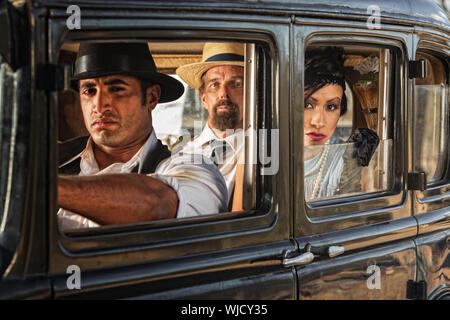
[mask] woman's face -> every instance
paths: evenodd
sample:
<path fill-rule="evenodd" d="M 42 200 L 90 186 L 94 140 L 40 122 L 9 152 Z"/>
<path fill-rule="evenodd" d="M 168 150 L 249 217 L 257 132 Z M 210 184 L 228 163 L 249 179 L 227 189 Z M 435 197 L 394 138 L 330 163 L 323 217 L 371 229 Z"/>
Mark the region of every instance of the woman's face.
<path fill-rule="evenodd" d="M 340 115 L 340 107 L 343 94 L 343 90 L 341 86 L 336 84 L 329 84 L 313 93 L 305 102 L 304 121 L 304 146 L 308 146 L 325 144 L 333 134 L 336 128 Z M 305 96 L 308 96 L 308 91 L 305 91 Z"/>

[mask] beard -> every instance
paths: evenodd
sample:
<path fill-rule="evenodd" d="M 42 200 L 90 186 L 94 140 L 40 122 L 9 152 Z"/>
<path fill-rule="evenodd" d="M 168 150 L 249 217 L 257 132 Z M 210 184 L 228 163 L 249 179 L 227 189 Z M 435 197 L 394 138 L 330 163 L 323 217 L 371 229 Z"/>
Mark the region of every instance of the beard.
<path fill-rule="evenodd" d="M 240 114 L 240 110 L 238 105 L 229 100 L 221 100 L 213 106 L 211 115 L 212 119 L 212 123 L 213 127 L 221 131 L 225 131 L 227 129 L 235 129 L 238 124 Z M 225 106 L 228 108 L 227 110 L 218 112 L 218 106 Z"/>

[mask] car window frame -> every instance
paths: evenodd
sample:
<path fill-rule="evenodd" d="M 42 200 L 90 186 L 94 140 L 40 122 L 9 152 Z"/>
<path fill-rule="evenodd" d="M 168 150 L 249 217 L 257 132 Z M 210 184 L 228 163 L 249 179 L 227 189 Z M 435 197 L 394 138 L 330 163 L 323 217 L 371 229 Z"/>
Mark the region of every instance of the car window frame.
<path fill-rule="evenodd" d="M 450 149 L 447 145 L 446 164 L 446 168 L 442 179 L 426 183 L 426 190 L 414 190 L 414 215 L 426 214 L 432 211 L 441 209 L 447 207 L 450 193 L 450 170 L 449 166 L 450 158 Z M 417 40 L 417 45 L 416 52 L 422 51 L 432 55 L 437 58 L 442 62 L 447 74 L 446 82 L 447 84 L 447 107 L 450 108 L 449 102 L 450 70 L 450 50 L 446 44 L 442 44 L 430 34 L 425 33 L 421 36 L 424 38 Z M 450 135 L 450 129 L 447 127 L 447 134 Z M 415 89 L 415 81 L 413 85 Z M 447 114 L 450 112 L 449 108 Z"/>
<path fill-rule="evenodd" d="M 449 100 L 450 74 L 449 76 L 450 66 L 450 58 L 446 57 L 444 52 L 440 52 L 436 47 L 432 48 L 429 46 L 424 46 L 420 43 L 416 51 L 416 55 L 420 52 L 430 55 L 437 59 L 441 62 L 444 69 L 445 75 L 445 82 L 447 93 L 447 115 L 450 113 Z M 427 178 L 427 189 L 439 188 L 442 185 L 448 184 L 450 181 L 450 172 L 448 164 L 450 160 L 449 156 L 450 152 L 448 146 L 442 153 L 445 158 L 445 163 L 443 164 L 444 170 L 441 178 L 437 180 L 431 181 Z M 447 132 L 441 133 L 441 135 L 447 134 L 447 139 L 449 136 L 449 130 L 448 128 L 449 122 L 447 118 Z M 416 88 L 416 83 L 414 83 L 414 88 Z M 412 108 L 416 108 L 415 104 Z M 414 168 L 416 163 L 413 163 Z M 445 141 L 445 136 L 443 140 Z"/>
<path fill-rule="evenodd" d="M 170 219 L 157 221 L 153 221 L 123 225 L 102 226 L 101 228 L 93 228 L 72 232 L 72 236 L 64 235 L 64 238 L 70 238 L 75 234 L 75 238 L 89 236 L 110 234 L 114 234 L 118 235 L 124 233 L 154 229 L 154 230 L 161 229 L 165 230 L 162 234 L 160 239 L 157 235 L 153 235 L 151 239 L 159 239 L 159 241 L 165 240 L 166 236 L 166 229 L 171 227 L 175 228 L 179 228 L 190 224 L 194 225 L 206 222 L 217 223 L 220 221 L 229 221 L 238 219 L 241 217 L 254 215 L 264 207 L 263 203 L 259 203 L 260 208 L 247 210 L 246 212 L 218 212 L 219 216 L 216 214 L 207 215 L 198 217 L 185 218 L 179 219 Z M 256 173 L 262 168 L 258 165 L 254 169 Z M 212 41 L 219 41 L 224 39 L 211 38 Z M 175 41 L 181 41 L 181 38 L 176 38 Z M 212 232 L 210 228 L 206 233 Z M 153 41 L 150 37 L 147 41 Z M 263 211 L 263 215 L 268 213 Z M 259 106 L 256 107 L 260 109 Z"/>
<path fill-rule="evenodd" d="M 294 205 L 296 214 L 295 233 L 296 237 L 338 230 L 406 217 L 410 215 L 409 205 L 407 201 L 408 195 L 406 188 L 404 175 L 407 170 L 406 157 L 400 150 L 407 150 L 405 131 L 405 122 L 407 99 L 405 94 L 407 83 L 406 70 L 408 46 L 412 36 L 401 32 L 380 30 L 367 31 L 366 25 L 347 27 L 342 21 L 334 23 L 337 26 L 331 26 L 334 21 L 328 21 L 313 28 L 311 19 L 304 21 L 299 19 L 296 25 L 297 29 L 295 37 L 297 46 L 296 51 L 297 71 L 303 78 L 305 48 L 310 44 L 337 45 L 357 45 L 362 46 L 366 44 L 383 48 L 392 48 L 396 78 L 391 80 L 392 90 L 392 99 L 391 106 L 395 111 L 393 117 L 393 156 L 395 165 L 393 186 L 392 190 L 355 195 L 341 198 L 318 201 L 321 206 L 313 206 L 305 202 L 304 191 L 300 184 L 304 181 L 303 172 L 302 149 L 295 153 L 299 155 L 295 161 L 300 169 L 293 168 L 296 177 L 295 190 L 295 201 Z M 293 135 L 293 141 L 303 146 L 303 135 L 298 129 Z M 299 113 L 302 113 L 303 101 L 303 94 L 301 89 L 296 97 Z M 302 117 L 292 120 L 303 123 L 303 114 Z"/>

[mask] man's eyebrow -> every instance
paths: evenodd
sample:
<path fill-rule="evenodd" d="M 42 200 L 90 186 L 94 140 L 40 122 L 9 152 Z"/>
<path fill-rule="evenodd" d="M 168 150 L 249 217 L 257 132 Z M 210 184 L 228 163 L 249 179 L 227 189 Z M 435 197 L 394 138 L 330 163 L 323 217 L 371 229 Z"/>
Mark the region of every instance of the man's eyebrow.
<path fill-rule="evenodd" d="M 95 82 L 91 81 L 87 81 L 83 83 L 80 87 L 80 89 L 83 88 L 90 88 L 95 87 Z"/>
<path fill-rule="evenodd" d="M 215 78 L 206 79 L 205 83 L 208 83 L 216 81 L 220 78 L 219 77 L 215 77 Z"/>
<path fill-rule="evenodd" d="M 219 79 L 223 79 L 222 78 L 218 76 L 219 77 L 216 77 L 206 80 L 206 83 L 208 83 L 219 80 Z M 230 77 L 231 80 L 237 80 L 235 79 L 243 80 L 244 78 L 244 76 L 241 76 L 238 75 Z"/>
<path fill-rule="evenodd" d="M 120 84 L 124 85 L 129 86 L 129 84 L 123 80 L 118 78 L 115 78 L 108 80 L 104 82 L 104 84 L 109 86 L 114 85 Z"/>

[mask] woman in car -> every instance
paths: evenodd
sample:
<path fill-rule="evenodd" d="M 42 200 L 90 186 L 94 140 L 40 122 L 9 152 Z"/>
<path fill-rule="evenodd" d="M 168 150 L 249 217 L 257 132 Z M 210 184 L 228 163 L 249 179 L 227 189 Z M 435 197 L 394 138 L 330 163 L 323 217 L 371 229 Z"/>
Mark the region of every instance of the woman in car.
<path fill-rule="evenodd" d="M 343 50 L 335 47 L 326 47 L 318 49 L 308 50 L 305 57 L 305 87 L 304 120 L 304 142 L 305 196 L 307 200 L 311 200 L 335 195 L 360 191 L 361 166 L 368 166 L 369 161 L 379 142 L 378 137 L 375 132 L 365 128 L 355 130 L 347 141 L 355 144 L 347 145 L 343 140 L 336 136 L 335 132 L 339 119 L 347 110 L 347 99 L 345 93 L 346 84 L 344 75 Z"/>

